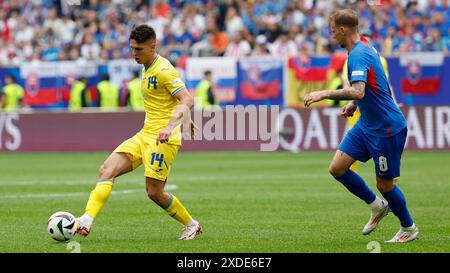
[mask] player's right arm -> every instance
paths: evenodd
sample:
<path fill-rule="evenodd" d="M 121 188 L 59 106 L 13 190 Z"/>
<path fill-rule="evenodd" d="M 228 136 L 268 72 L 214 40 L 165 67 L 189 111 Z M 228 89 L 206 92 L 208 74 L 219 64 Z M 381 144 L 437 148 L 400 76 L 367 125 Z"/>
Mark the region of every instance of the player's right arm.
<path fill-rule="evenodd" d="M 342 89 L 336 90 L 325 90 L 313 92 L 305 96 L 304 101 L 305 106 L 309 107 L 312 103 L 320 101 L 324 99 L 343 100 L 360 100 L 364 98 L 365 92 L 365 87 L 367 79 L 367 74 L 369 70 L 369 65 L 364 57 L 364 53 L 359 52 L 355 52 L 350 54 L 348 58 L 348 70 L 350 74 L 349 79 L 351 86 L 346 87 Z"/>
<path fill-rule="evenodd" d="M 342 107 L 341 112 L 341 116 L 347 117 L 351 117 L 356 110 L 357 109 L 356 102 L 355 100 L 352 100 Z M 347 58 L 343 66 L 341 76 L 343 87 L 344 89 L 350 87 L 350 84 L 348 78 L 348 58 Z"/>
<path fill-rule="evenodd" d="M 365 93 L 365 82 L 361 81 L 355 81 L 357 82 L 353 82 L 351 86 L 342 89 L 334 90 L 328 90 L 326 93 L 326 98 L 328 99 L 343 100 L 360 100 L 364 97 Z"/>
<path fill-rule="evenodd" d="M 346 88 L 335 90 L 325 90 L 313 92 L 310 93 L 305 96 L 304 101 L 305 106 L 308 107 L 313 103 L 326 99 L 341 100 L 360 100 L 364 97 L 365 93 L 365 82 L 361 81 L 354 81 L 351 86 Z M 357 105 L 354 102 L 352 103 Z"/>

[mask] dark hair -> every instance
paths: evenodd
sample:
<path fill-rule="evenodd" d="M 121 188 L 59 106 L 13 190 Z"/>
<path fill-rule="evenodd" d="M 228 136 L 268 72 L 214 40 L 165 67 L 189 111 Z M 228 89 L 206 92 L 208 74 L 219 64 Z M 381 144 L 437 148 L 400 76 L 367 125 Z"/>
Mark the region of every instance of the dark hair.
<path fill-rule="evenodd" d="M 7 74 L 6 78 L 7 77 L 8 77 L 15 83 L 16 83 L 16 79 L 14 75 L 12 74 Z"/>
<path fill-rule="evenodd" d="M 102 80 L 105 81 L 105 80 L 108 81 L 110 80 L 110 77 L 108 73 L 104 73 L 106 74 L 102 74 Z"/>
<path fill-rule="evenodd" d="M 206 76 L 210 76 L 212 73 L 212 71 L 210 70 L 206 70 L 205 72 L 204 70 L 204 74 L 205 78 Z"/>
<path fill-rule="evenodd" d="M 350 9 L 344 9 L 342 10 L 338 10 L 333 13 L 330 17 L 330 21 L 334 22 L 336 26 L 343 26 L 357 29 L 359 23 L 358 18 L 356 12 Z"/>
<path fill-rule="evenodd" d="M 154 29 L 148 25 L 142 24 L 143 25 L 136 26 L 132 28 L 129 39 L 133 39 L 138 43 L 142 43 L 146 42 L 150 40 L 156 40 L 156 34 Z"/>

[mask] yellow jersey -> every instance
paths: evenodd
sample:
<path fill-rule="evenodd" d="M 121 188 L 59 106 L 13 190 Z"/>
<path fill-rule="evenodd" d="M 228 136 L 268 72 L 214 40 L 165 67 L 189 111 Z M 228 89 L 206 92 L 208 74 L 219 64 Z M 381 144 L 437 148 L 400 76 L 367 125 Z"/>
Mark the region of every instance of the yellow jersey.
<path fill-rule="evenodd" d="M 8 84 L 3 88 L 3 92 L 6 96 L 5 112 L 6 111 L 13 111 L 19 109 L 20 107 L 19 101 L 24 98 L 24 90 L 20 85 L 15 83 L 10 83 L 12 84 Z M 0 94 L 2 93 L 1 91 Z"/>
<path fill-rule="evenodd" d="M 180 101 L 174 96 L 179 92 L 187 88 L 181 79 L 178 72 L 167 59 L 159 55 L 158 54 L 152 64 L 147 68 L 143 68 L 141 76 L 141 88 L 144 100 L 145 120 L 142 132 L 149 136 L 151 139 L 156 141 L 156 139 L 160 131 L 164 129 L 173 116 L 173 112 Z M 181 126 L 177 126 L 172 132 L 169 138 L 168 144 L 181 145 Z"/>

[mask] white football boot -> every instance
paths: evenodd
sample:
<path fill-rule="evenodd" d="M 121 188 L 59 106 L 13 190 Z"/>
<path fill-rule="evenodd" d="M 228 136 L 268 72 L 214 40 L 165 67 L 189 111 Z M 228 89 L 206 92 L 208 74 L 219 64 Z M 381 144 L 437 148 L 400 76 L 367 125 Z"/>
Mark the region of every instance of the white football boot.
<path fill-rule="evenodd" d="M 76 218 L 76 222 L 77 228 L 76 233 L 82 235 L 83 237 L 87 237 L 89 235 L 90 231 L 90 227 L 84 224 L 80 219 L 81 218 Z"/>
<path fill-rule="evenodd" d="M 385 242 L 387 243 L 403 243 L 407 242 L 412 241 L 418 238 L 419 232 L 419 230 L 415 224 L 413 224 L 413 226 L 407 228 L 401 227 L 400 229 L 392 239 L 388 241 Z"/>
<path fill-rule="evenodd" d="M 178 239 L 183 240 L 193 240 L 198 237 L 202 232 L 203 234 L 203 229 L 198 222 L 194 220 L 194 223 L 190 225 L 189 224 L 184 226 L 183 229 L 181 237 Z"/>
<path fill-rule="evenodd" d="M 383 200 L 382 199 L 382 204 L 380 208 L 378 209 L 372 209 L 371 215 L 369 220 L 368 222 L 364 227 L 362 233 L 364 235 L 369 235 L 371 232 L 375 230 L 382 219 L 386 216 L 387 216 L 390 210 L 387 201 Z"/>

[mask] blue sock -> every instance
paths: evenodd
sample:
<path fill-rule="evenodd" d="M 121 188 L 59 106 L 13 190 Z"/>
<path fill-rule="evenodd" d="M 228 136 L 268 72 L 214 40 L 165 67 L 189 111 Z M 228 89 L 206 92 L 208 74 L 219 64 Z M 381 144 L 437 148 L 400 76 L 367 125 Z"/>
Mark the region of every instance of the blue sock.
<path fill-rule="evenodd" d="M 406 205 L 406 200 L 403 194 L 399 188 L 395 185 L 393 189 L 391 191 L 383 193 L 382 194 L 388 202 L 391 210 L 399 219 L 402 227 L 408 227 L 412 226 L 414 222 L 413 221 L 409 212 Z"/>
<path fill-rule="evenodd" d="M 376 196 L 373 191 L 369 188 L 362 178 L 356 173 L 351 170 L 348 170 L 347 172 L 340 176 L 335 177 L 335 179 L 342 183 L 350 192 L 364 201 L 368 204 L 372 203 L 376 198 Z"/>

